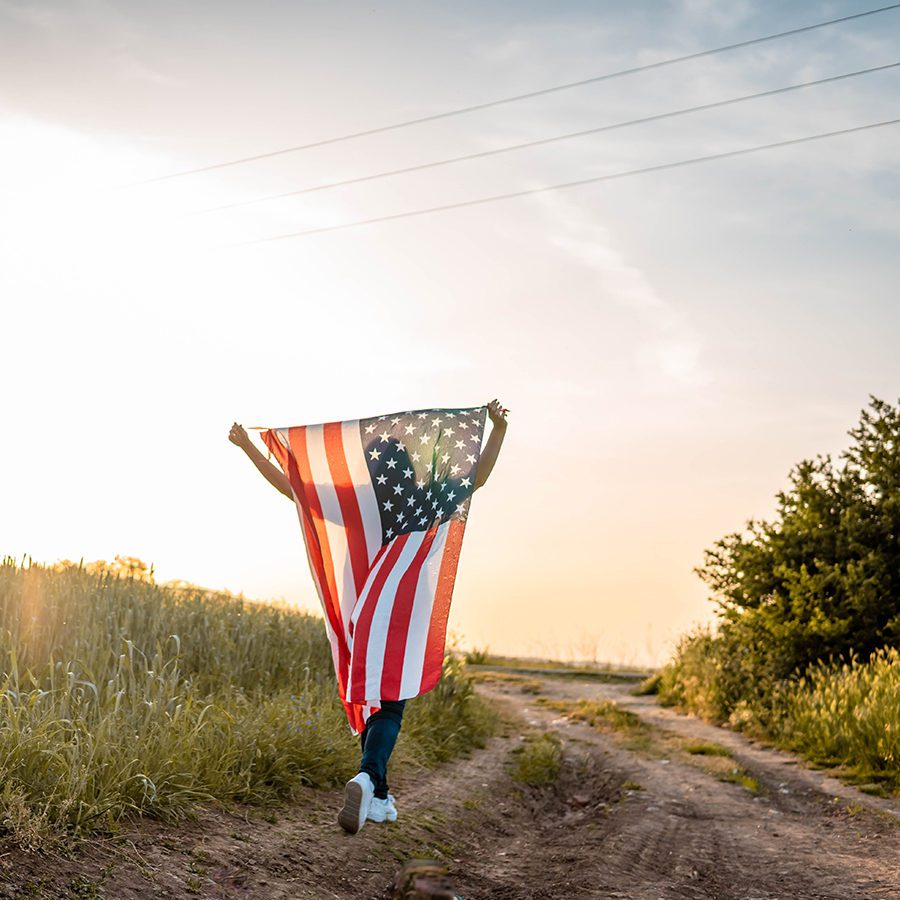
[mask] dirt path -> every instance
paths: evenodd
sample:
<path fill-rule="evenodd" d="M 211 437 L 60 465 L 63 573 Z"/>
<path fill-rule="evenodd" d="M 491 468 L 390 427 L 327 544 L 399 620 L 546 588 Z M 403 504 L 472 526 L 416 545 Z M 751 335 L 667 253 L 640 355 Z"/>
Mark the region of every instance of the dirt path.
<path fill-rule="evenodd" d="M 445 860 L 465 900 L 547 900 L 561 898 L 783 898 L 787 900 L 900 898 L 900 803 L 870 798 L 819 773 L 801 768 L 791 757 L 752 744 L 738 736 L 658 707 L 651 698 L 630 697 L 627 686 L 528 676 L 530 681 L 484 684 L 480 689 L 505 709 L 511 725 L 485 749 L 432 772 L 408 773 L 393 780 L 402 818 L 393 825 L 369 825 L 355 838 L 343 834 L 334 823 L 341 792 L 306 791 L 289 807 L 274 812 L 247 809 L 238 814 L 211 812 L 183 826 L 142 823 L 122 839 L 93 842 L 67 858 L 0 848 L 0 898 L 221 898 L 377 900 L 389 896 L 387 887 L 401 860 L 422 855 Z M 529 730 L 554 730 L 563 741 L 563 767 L 556 783 L 542 787 L 525 787 L 510 779 L 510 757 Z M 579 699 L 614 700 L 640 717 L 644 725 L 610 734 L 563 716 L 559 708 Z M 701 741 L 723 745 L 729 757 L 692 757 L 685 745 Z M 757 781 L 758 792 L 719 779 L 731 766 Z"/>
<path fill-rule="evenodd" d="M 560 732 L 572 754 L 580 749 L 594 759 L 608 781 L 636 783 L 601 823 L 578 821 L 583 812 L 571 811 L 568 841 L 562 841 L 579 881 L 569 896 L 648 898 L 780 898 L 791 900 L 822 898 L 900 898 L 900 803 L 867 796 L 822 773 L 803 768 L 793 756 L 752 744 L 741 736 L 659 707 L 653 697 L 631 697 L 627 685 L 543 680 L 542 695 L 563 699 L 612 700 L 638 715 L 650 729 L 631 738 L 600 733 L 586 724 L 571 722 L 541 704 L 540 697 L 519 694 L 519 702 L 528 723 Z M 758 791 L 722 781 L 708 771 L 707 757 L 692 757 L 683 747 L 702 742 L 718 744 L 730 751 L 732 756 L 716 760 L 723 775 L 736 765 L 759 783 Z M 542 869 L 541 860 L 557 850 L 553 835 L 534 840 L 532 872 Z M 471 881 L 473 898 L 477 881 Z M 536 892 L 519 896 L 544 896 Z M 512 684 L 503 693 L 516 691 Z"/>

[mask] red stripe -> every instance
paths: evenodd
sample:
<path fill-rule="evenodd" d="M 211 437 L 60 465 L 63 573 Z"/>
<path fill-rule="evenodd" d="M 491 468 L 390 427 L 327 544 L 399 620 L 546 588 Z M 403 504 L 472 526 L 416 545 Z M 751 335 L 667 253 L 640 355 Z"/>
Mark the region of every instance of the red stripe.
<path fill-rule="evenodd" d="M 321 597 L 323 588 L 326 584 L 324 565 L 318 541 L 312 526 L 312 521 L 305 495 L 300 486 L 300 477 L 290 453 L 273 431 L 261 432 L 262 439 L 268 448 L 274 453 L 279 464 L 288 477 L 294 496 L 299 502 L 299 518 L 306 546 L 310 556 L 310 563 L 315 583 Z"/>
<path fill-rule="evenodd" d="M 463 519 L 451 519 L 449 529 L 442 557 L 424 656 L 423 671 L 419 694 L 429 691 L 436 685 L 440 677 L 442 669 L 450 603 L 465 525 Z"/>
<path fill-rule="evenodd" d="M 354 633 L 350 695 L 355 699 L 365 699 L 366 671 L 366 660 L 369 636 L 374 615 L 384 584 L 401 553 L 411 533 L 407 533 L 396 537 L 391 544 L 384 562 L 375 576 L 364 600 L 365 604 L 355 624 Z M 358 602 L 364 602 L 362 597 Z"/>
<path fill-rule="evenodd" d="M 386 639 L 383 663 L 380 696 L 381 700 L 397 700 L 399 696 L 409 628 L 419 576 L 423 565 L 427 558 L 437 533 L 437 527 L 432 527 L 427 532 L 408 569 L 400 579 L 394 601 Z"/>
<path fill-rule="evenodd" d="M 379 548 L 374 558 L 370 567 L 370 573 L 376 570 L 379 562 L 381 558 L 389 548 L 390 544 L 385 544 Z M 355 630 L 355 626 L 351 618 L 348 624 L 349 635 L 352 639 Z M 360 596 L 363 594 L 360 591 Z"/>
<path fill-rule="evenodd" d="M 344 528 L 348 545 L 356 596 L 360 596 L 369 573 L 368 554 L 363 524 L 355 489 L 345 457 L 342 438 L 342 423 L 331 423 L 323 425 L 326 458 L 341 511 Z"/>
<path fill-rule="evenodd" d="M 316 535 L 312 528 L 312 521 L 299 473 L 289 450 L 272 430 L 261 433 L 261 438 L 276 458 L 289 480 L 292 490 L 300 505 L 300 520 L 309 554 L 314 578 L 320 593 L 327 585 L 321 552 Z"/>
<path fill-rule="evenodd" d="M 344 700 L 343 703 L 351 729 L 358 734 L 363 731 L 365 724 L 363 704 L 350 703 Z"/>
<path fill-rule="evenodd" d="M 268 430 L 260 432 L 260 437 L 269 450 L 274 454 L 283 471 L 287 472 L 287 463 L 288 451 L 276 434 L 274 430 Z"/>
<path fill-rule="evenodd" d="M 292 488 L 300 503 L 304 513 L 304 534 L 319 578 L 321 599 L 327 620 L 336 637 L 338 647 L 337 676 L 340 697 L 345 698 L 349 671 L 350 654 L 342 621 L 330 549 L 320 502 L 311 472 L 306 445 L 306 426 L 288 429 L 288 438 L 291 452 L 287 458 L 289 467 L 287 472 Z"/>

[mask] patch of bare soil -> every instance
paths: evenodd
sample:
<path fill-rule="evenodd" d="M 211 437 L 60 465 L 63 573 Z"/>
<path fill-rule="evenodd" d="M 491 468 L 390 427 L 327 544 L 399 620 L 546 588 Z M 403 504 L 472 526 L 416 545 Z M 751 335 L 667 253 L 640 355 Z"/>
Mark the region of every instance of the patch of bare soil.
<path fill-rule="evenodd" d="M 263 898 L 379 900 L 390 896 L 389 884 L 403 859 L 428 856 L 446 862 L 459 894 L 466 900 L 549 900 L 553 898 L 782 898 L 792 900 L 900 898 L 900 803 L 872 798 L 801 766 L 790 756 L 756 746 L 739 736 L 660 708 L 651 698 L 631 698 L 625 686 L 540 677 L 541 695 L 535 695 L 531 675 L 525 691 L 513 681 L 487 684 L 480 689 L 506 709 L 511 725 L 485 748 L 434 771 L 406 772 L 391 781 L 401 815 L 398 823 L 368 824 L 358 836 L 345 835 L 335 823 L 342 792 L 305 790 L 294 803 L 274 812 L 251 808 L 232 813 L 209 811 L 185 825 L 139 822 L 123 837 L 86 842 L 67 857 L 0 847 L 0 898 L 122 898 Z M 519 785 L 510 777 L 510 756 L 528 729 L 556 730 L 564 744 L 563 763 L 558 781 L 542 788 Z M 540 702 L 542 697 L 559 700 L 614 699 L 637 714 L 648 726 L 640 742 L 574 722 Z M 759 784 L 758 794 L 722 780 L 681 748 L 685 739 L 718 742 Z"/>

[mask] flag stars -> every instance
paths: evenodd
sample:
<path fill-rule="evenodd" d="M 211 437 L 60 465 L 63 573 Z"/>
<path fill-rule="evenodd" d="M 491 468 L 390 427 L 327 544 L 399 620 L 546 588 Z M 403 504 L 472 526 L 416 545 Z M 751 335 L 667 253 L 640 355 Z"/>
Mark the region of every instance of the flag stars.
<path fill-rule="evenodd" d="M 359 430 L 371 475 L 371 484 L 377 494 L 377 509 L 381 516 L 381 535 L 385 545 L 412 532 L 424 532 L 454 519 L 466 517 L 475 480 L 474 469 L 480 455 L 484 422 L 473 420 L 473 413 L 465 410 L 448 411 L 433 409 L 371 418 L 360 422 Z"/>

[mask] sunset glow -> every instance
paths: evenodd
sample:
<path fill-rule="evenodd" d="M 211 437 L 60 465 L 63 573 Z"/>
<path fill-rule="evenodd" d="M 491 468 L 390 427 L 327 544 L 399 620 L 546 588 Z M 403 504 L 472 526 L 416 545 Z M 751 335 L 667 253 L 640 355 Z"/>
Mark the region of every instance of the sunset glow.
<path fill-rule="evenodd" d="M 805 457 L 839 450 L 870 393 L 892 399 L 900 382 L 896 177 L 900 127 L 688 169 L 300 239 L 248 245 L 254 239 L 763 143 L 896 116 L 897 70 L 829 88 L 520 154 L 213 213 L 209 207 L 529 139 L 893 60 L 900 16 L 712 60 L 519 105 L 228 169 L 147 184 L 146 179 L 613 70 L 635 59 L 658 58 L 769 30 L 782 5 L 684 3 L 674 20 L 636 21 L 627 5 L 605 7 L 608 21 L 578 3 L 549 28 L 544 10 L 493 4 L 478 28 L 449 6 L 418 13 L 353 5 L 357 27 L 344 32 L 338 7 L 282 4 L 278 15 L 259 18 L 251 6 L 228 4 L 213 43 L 200 22 L 174 24 L 152 5 L 125 4 L 145 27 L 105 19 L 89 4 L 0 4 L 0 321 L 6 412 L 2 443 L 0 549 L 42 561 L 132 555 L 153 563 L 159 580 L 178 579 L 318 609 L 293 506 L 264 482 L 227 438 L 229 425 L 284 426 L 361 417 L 399 409 L 476 406 L 495 396 L 511 409 L 509 433 L 491 483 L 474 498 L 450 621 L 463 643 L 503 652 L 655 665 L 685 629 L 714 617 L 705 590 L 692 571 L 715 539 L 768 512 L 792 465 Z M 327 51 L 333 77 L 323 81 L 321 35 L 342 33 Z M 172 42 L 195 40 L 197 53 L 171 53 Z M 59 43 L 73 29 L 85 39 Z"/>

